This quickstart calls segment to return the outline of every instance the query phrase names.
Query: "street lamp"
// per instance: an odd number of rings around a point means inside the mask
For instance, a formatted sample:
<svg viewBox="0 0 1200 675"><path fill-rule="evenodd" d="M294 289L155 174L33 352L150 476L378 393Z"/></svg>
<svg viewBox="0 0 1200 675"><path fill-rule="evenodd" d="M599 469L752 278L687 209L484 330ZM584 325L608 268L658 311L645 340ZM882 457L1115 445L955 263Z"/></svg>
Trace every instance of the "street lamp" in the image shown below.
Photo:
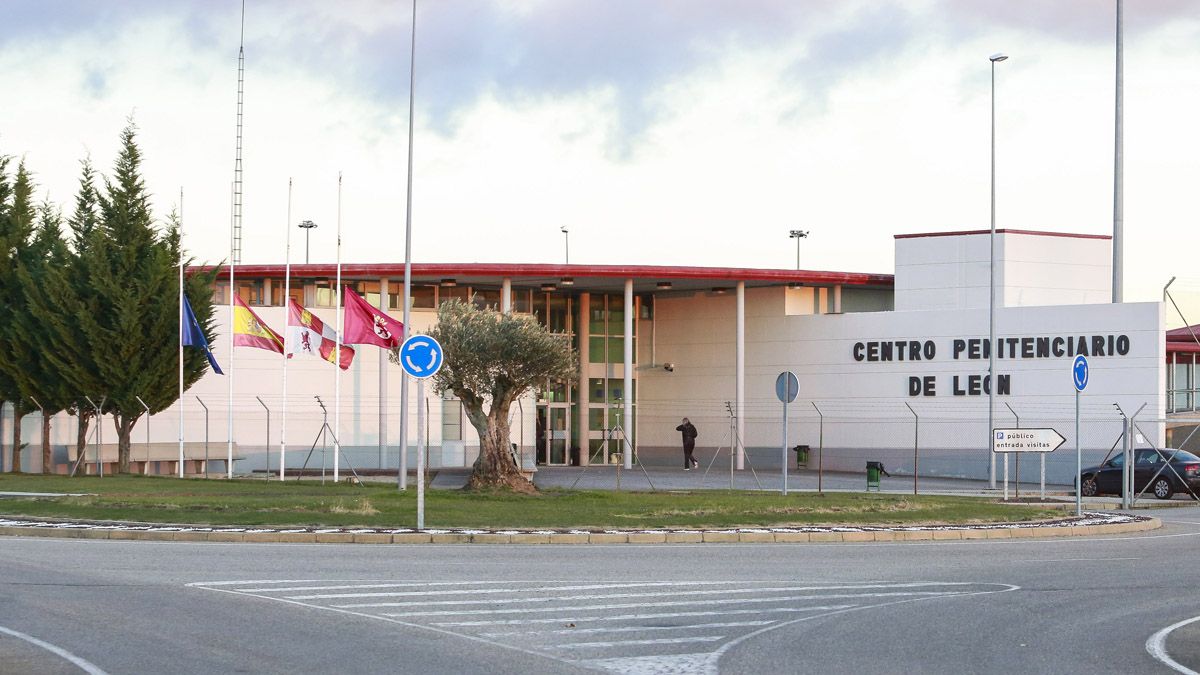
<svg viewBox="0 0 1200 675"><path fill-rule="evenodd" d="M989 300L988 387L988 443L986 447L992 447L991 431L993 427L993 401L995 384L994 369L996 341L995 326L995 273L996 196L995 165L995 64L1005 60L1009 57L1001 52L988 57L991 63L991 198L989 252ZM989 482L992 489L996 488L996 466L995 453L990 453Z"/></svg>
<svg viewBox="0 0 1200 675"><path fill-rule="evenodd" d="M796 269L800 270L800 239L807 238L809 231L806 231L793 229L789 231L789 237L796 240Z"/></svg>
<svg viewBox="0 0 1200 675"><path fill-rule="evenodd" d="M305 263L309 264L309 238L310 230L318 226L311 220L304 220L297 226L305 230L306 243L305 254L306 252Z"/></svg>
<svg viewBox="0 0 1200 675"><path fill-rule="evenodd" d="M561 226L560 230L564 235L565 257L565 264L569 264L569 229L565 226Z"/></svg>

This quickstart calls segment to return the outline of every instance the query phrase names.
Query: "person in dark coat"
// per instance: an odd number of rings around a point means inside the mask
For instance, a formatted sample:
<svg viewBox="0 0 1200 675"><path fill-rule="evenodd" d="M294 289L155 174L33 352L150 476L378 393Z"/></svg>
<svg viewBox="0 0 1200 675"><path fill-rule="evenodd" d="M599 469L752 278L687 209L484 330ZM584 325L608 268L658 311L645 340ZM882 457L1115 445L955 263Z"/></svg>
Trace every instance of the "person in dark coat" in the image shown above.
<svg viewBox="0 0 1200 675"><path fill-rule="evenodd" d="M675 428L682 433L682 442L684 453L685 470L689 470L698 467L698 461L694 459L693 454L695 443L698 433L695 426L691 424L690 420L686 417L682 419L682 424Z"/></svg>

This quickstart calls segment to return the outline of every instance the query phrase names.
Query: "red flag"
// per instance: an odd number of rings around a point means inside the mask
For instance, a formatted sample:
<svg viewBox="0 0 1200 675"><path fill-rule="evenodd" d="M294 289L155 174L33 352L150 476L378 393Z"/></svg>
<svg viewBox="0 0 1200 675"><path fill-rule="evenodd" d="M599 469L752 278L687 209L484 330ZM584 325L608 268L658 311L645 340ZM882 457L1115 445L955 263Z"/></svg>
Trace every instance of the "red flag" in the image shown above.
<svg viewBox="0 0 1200 675"><path fill-rule="evenodd" d="M405 332L403 323L392 318L372 306L347 286L344 293L344 344L370 344L385 348L398 347L404 340Z"/></svg>

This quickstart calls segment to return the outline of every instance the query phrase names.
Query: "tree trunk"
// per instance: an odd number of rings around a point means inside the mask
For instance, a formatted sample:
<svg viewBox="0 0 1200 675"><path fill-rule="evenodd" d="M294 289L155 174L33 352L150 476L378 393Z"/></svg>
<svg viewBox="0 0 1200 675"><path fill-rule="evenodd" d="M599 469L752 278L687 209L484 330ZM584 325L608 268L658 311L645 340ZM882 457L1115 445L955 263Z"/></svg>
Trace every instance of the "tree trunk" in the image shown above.
<svg viewBox="0 0 1200 675"><path fill-rule="evenodd" d="M16 405L14 405L13 436L13 442L11 472L16 473L21 472L21 452L22 448L21 431L21 422L24 416L24 412Z"/></svg>
<svg viewBox="0 0 1200 675"><path fill-rule="evenodd" d="M136 416L114 415L114 423L118 436L118 473L125 474L130 473L131 435L132 429L137 418Z"/></svg>
<svg viewBox="0 0 1200 675"><path fill-rule="evenodd" d="M53 472L52 459L52 450L50 437L51 427L51 416L47 416L43 414L42 423L42 474L49 474Z"/></svg>
<svg viewBox="0 0 1200 675"><path fill-rule="evenodd" d="M76 412L77 422L76 461L74 466L71 471L72 477L84 463L87 444L87 438L89 422L89 416L81 408Z"/></svg>
<svg viewBox="0 0 1200 675"><path fill-rule="evenodd" d="M524 493L537 493L536 487L520 473L520 469L513 458L510 442L510 431L507 418L508 412L507 406L493 404L492 412L486 416L481 409L472 410L471 406L464 401L467 415L480 437L480 453L467 486L468 489L508 489Z"/></svg>

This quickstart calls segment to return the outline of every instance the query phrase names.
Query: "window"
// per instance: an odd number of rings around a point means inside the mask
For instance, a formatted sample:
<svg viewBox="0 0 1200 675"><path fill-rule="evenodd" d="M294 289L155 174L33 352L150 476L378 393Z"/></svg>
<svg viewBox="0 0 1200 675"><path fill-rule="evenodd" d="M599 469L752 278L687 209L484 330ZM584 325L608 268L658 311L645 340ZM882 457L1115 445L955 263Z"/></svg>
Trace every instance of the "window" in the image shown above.
<svg viewBox="0 0 1200 675"><path fill-rule="evenodd" d="M282 281L272 284L272 299L271 304L274 306L282 306L285 304L283 299L285 289ZM292 283L289 290L291 298L295 300L298 304L303 305L303 298L304 294L302 285Z"/></svg>
<svg viewBox="0 0 1200 675"><path fill-rule="evenodd" d="M445 399L442 403L442 441L459 441L463 440L462 431L462 404L460 400L454 399Z"/></svg>

